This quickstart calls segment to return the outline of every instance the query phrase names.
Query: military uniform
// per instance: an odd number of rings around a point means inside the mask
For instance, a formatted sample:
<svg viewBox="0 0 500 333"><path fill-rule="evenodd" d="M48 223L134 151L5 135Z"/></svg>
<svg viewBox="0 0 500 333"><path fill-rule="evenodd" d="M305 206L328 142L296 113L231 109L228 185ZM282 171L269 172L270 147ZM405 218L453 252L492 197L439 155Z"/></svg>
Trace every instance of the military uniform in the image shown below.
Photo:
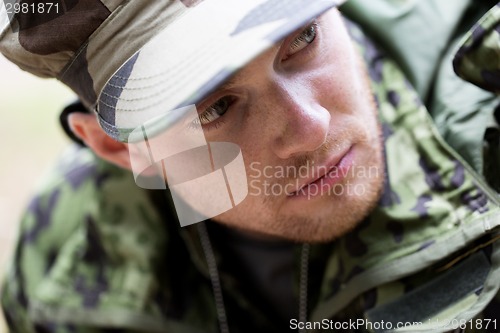
<svg viewBox="0 0 500 333"><path fill-rule="evenodd" d="M373 324L329 330L348 332L383 332L400 324L421 323L401 328L399 332L494 332L500 330L500 300L497 295L500 283L500 205L498 182L499 159L498 126L492 115L499 99L487 93L476 107L491 114L484 127L487 141L480 140L483 155L455 139L457 134L440 120L456 101L426 91L426 77L410 72L374 47L355 25L347 24L367 63L382 126L385 146L386 178L383 194L376 208L356 229L335 242L309 246L308 321L316 323L328 318L339 324L362 318ZM196 226L179 228L168 197L163 191L150 191L137 188L131 174L102 161L85 148L72 148L62 159L32 200L23 219L12 266L3 289L2 304L12 332L104 332L113 330L155 332L218 332L217 301L214 297L201 229ZM499 6L495 6L466 39L453 64L461 75L479 85L498 93ZM289 327L277 326L272 317L251 301L238 280L222 268L219 273L230 332L285 332ZM447 89L448 69L432 71L436 93ZM300 293L300 245L296 247L295 293ZM215 246L212 253L221 267L224 260L224 254ZM457 88L470 89L467 83L454 80ZM361 2L352 2L353 13ZM387 51L398 58L398 49ZM371 24L358 17L363 26Z"/></svg>

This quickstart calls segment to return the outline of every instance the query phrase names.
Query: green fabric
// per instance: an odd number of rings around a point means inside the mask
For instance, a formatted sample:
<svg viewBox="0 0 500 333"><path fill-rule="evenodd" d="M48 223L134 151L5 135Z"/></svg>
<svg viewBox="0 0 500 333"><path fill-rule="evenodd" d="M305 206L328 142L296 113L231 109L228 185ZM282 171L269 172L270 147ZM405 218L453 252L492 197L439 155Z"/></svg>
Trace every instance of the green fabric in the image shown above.
<svg viewBox="0 0 500 333"><path fill-rule="evenodd" d="M484 15L480 20L462 39L453 61L454 70L459 76L477 86L487 90L493 92L498 96L500 89L500 4L497 4ZM500 103L497 97L495 100L490 97L491 102L488 106L489 109L496 107L495 114L492 111L482 112L484 118L483 123L487 125L484 134L484 141L482 147L477 146L477 138L475 148L482 148L483 153L485 162L481 165L484 175L491 185L498 191L500 191L500 179L499 175L500 165Z"/></svg>
<svg viewBox="0 0 500 333"><path fill-rule="evenodd" d="M68 152L37 192L23 218L14 260L2 292L2 305L13 332L103 332L111 327L137 332L218 332L218 326L214 300L204 255L196 227L179 228L163 192L146 192L135 185L131 174L105 163L86 149L74 149ZM499 240L489 242L500 233L500 205L498 195L466 161L467 155L453 147L456 142L446 142L440 136L418 94L410 85L397 63L380 55L357 28L350 24L350 30L368 64L375 96L378 103L386 148L387 180L381 200L370 216L356 229L338 241L311 247L311 271L322 273L310 276L310 320L330 318L339 321L368 317L368 312L403 299L406 294L424 289L462 260L482 250L491 265L486 278L481 277L483 289L466 291L458 301L433 309L431 319L470 319L481 315L498 291L500 280ZM277 325L248 295L242 294L239 282L222 269L220 274L231 332L278 332L287 330ZM430 318L419 318L417 311L411 320L422 321ZM224 253L216 253L216 258L221 261ZM415 3L388 1L388 4ZM479 128L485 123L476 122Z"/></svg>
<svg viewBox="0 0 500 333"><path fill-rule="evenodd" d="M457 52L453 63L456 73L466 80L482 88L500 94L500 85L498 77L500 70L500 56L499 52L500 46L500 4L497 4L486 13L463 38L460 48Z"/></svg>
<svg viewBox="0 0 500 333"><path fill-rule="evenodd" d="M500 104L499 98L490 92L481 89L460 79L453 71L451 64L458 43L455 39L453 46L444 57L435 84L435 92L429 109L437 127L443 137L456 151L460 153L469 164L479 173L485 175L488 181L496 190L500 191L498 184L498 172L496 175L486 171L484 159L485 153L483 147L490 144L484 138L488 128L499 130L493 117L494 111ZM486 160L496 165L496 171L500 170L498 159L488 157ZM498 145L489 147L498 150Z"/></svg>
<svg viewBox="0 0 500 333"><path fill-rule="evenodd" d="M363 26L370 36L380 43L388 54L397 62L417 91L420 97L427 105L430 112L441 135L478 173L485 175L496 190L500 191L500 182L493 171L500 169L500 148L497 142L499 133L489 134L490 140L485 143L486 128L491 127L494 109L499 105L499 100L493 94L473 86L457 77L453 71L452 62L459 45L466 43L459 52L454 66L459 70L459 74L473 82L478 82L477 75L473 70L487 66L498 71L499 55L498 33L494 29L498 22L499 6L495 6L482 21L481 27L486 25L489 33L480 43L476 42L473 48L467 47L473 43L472 31L461 37L496 1L485 1L459 0L452 3L438 0L406 1L376 0L372 1L350 0L342 8L342 12ZM483 162L483 155L488 155L488 166ZM499 78L500 74L488 76Z"/></svg>
<svg viewBox="0 0 500 333"><path fill-rule="evenodd" d="M434 0L408 0L398 1L376 0L367 1L361 0L351 0L341 7L342 12L355 21L361 24L369 34L373 38L397 61L419 94L425 100L432 85L432 81L442 53L446 50L448 42L472 0L455 0L451 6L448 1Z"/></svg>

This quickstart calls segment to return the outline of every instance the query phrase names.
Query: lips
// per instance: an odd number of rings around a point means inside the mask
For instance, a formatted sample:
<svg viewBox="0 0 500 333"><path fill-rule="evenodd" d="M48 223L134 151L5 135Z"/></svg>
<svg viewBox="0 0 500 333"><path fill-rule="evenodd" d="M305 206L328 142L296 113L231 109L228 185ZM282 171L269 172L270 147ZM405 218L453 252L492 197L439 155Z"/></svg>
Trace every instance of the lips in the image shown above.
<svg viewBox="0 0 500 333"><path fill-rule="evenodd" d="M321 193L325 193L327 191L336 183L346 176L352 164L353 156L353 150L351 146L348 149L332 157L326 162L313 167L319 171L312 171L313 176L302 181L296 188L297 189L286 196L291 197L298 197L305 196L309 197L317 195L318 193L311 193L313 188L317 192L321 189Z"/></svg>

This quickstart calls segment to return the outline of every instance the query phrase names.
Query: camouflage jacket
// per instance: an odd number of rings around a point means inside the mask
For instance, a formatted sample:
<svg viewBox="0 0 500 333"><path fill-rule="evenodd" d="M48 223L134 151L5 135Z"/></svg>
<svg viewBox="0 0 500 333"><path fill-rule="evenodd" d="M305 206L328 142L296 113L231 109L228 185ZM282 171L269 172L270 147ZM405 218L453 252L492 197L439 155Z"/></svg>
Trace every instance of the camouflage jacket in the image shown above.
<svg viewBox="0 0 500 333"><path fill-rule="evenodd" d="M401 332L494 332L500 329L498 289L500 282L500 201L497 191L498 171L498 124L475 118L475 126L482 130L479 160L474 140L470 144L474 149L465 149L456 131L470 114L451 113L460 111L492 116L499 99L472 86L448 75L452 68L434 70L437 96L421 91L425 77L413 74L376 50L355 27L351 25L351 31L367 61L380 114L385 143L387 175L382 199L369 217L352 232L335 242L311 246L309 280L308 320L315 323L328 319L346 326L330 330L346 332L382 332L401 323L420 323L397 330ZM2 305L12 332L218 332L218 323L214 298L207 265L197 226L179 227L164 192L142 190L135 185L132 175L99 159L85 148L72 148L62 159L32 200L23 218L13 262L2 293ZM222 269L220 275L230 332L285 332L289 327L280 327L242 292L240 282ZM496 25L475 28L487 33L469 35L455 62L457 69L485 56L476 39L482 38L497 46L495 67L490 61L482 73L494 73L498 81L498 24L499 6L489 13L497 18ZM466 91L476 100L467 102L468 110L444 92L450 87L448 79L452 80L455 91ZM296 272L298 286L300 246L298 244ZM215 248L215 259L220 263L225 257ZM474 74L486 63L475 61ZM448 52L442 58L443 62L450 60L454 52ZM361 319L372 324L351 325ZM397 49L387 51L397 59ZM496 133L497 139L483 142L483 138L489 139ZM468 79L470 70L459 72ZM416 89L405 78L410 78ZM450 121L444 125L443 117Z"/></svg>

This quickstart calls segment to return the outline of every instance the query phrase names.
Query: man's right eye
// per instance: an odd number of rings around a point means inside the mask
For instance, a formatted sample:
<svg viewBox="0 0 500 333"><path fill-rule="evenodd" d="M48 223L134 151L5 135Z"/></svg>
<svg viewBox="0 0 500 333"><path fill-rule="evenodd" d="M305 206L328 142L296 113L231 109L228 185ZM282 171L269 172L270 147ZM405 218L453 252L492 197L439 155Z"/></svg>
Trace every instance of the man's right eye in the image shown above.
<svg viewBox="0 0 500 333"><path fill-rule="evenodd" d="M235 99L233 96L224 96L211 105L201 113L199 115L201 125L208 125L215 121L225 114L233 103Z"/></svg>

